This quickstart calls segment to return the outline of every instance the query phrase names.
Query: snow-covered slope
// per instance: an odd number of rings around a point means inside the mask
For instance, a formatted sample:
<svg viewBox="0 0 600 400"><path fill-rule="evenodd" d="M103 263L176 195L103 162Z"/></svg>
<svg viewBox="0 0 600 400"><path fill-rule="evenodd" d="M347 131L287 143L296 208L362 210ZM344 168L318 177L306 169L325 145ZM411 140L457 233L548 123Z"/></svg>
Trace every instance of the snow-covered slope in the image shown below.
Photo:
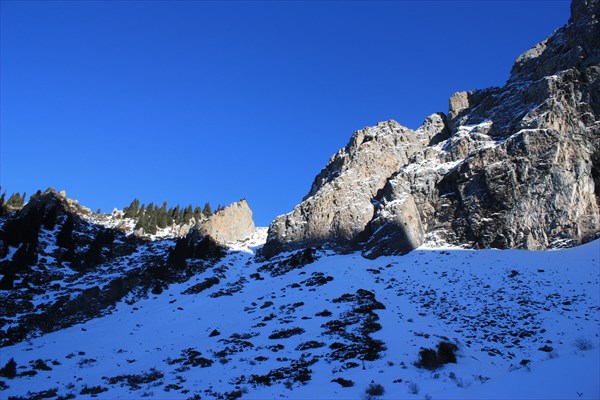
<svg viewBox="0 0 600 400"><path fill-rule="evenodd" d="M223 259L183 283L174 283L160 293L132 302L119 302L110 314L1 349L1 367L14 357L18 377L1 379L0 398L72 397L185 399L190 398L362 398L371 383L383 385L383 398L598 398L600 367L600 240L572 249L540 252L509 250L418 249L406 255L367 260L357 253L343 255L309 250L283 254L266 262L257 262L254 255L266 238L266 229L258 228L254 236L244 243L235 243ZM416 367L421 348L435 348L442 341L457 344L457 361L431 370Z"/></svg>

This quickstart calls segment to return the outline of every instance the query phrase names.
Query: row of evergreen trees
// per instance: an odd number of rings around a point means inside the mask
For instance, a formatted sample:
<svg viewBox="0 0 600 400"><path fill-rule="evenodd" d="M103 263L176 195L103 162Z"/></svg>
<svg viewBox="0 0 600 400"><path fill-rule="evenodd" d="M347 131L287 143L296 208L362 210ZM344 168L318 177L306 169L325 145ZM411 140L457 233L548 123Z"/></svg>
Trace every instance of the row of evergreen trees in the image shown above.
<svg viewBox="0 0 600 400"><path fill-rule="evenodd" d="M175 224L180 225L188 223L193 218L196 222L213 214L211 206L207 201L203 207L197 206L194 208L191 204L184 208L178 205L174 207L167 207L167 203L165 200L160 207L151 202L148 205L140 203L139 199L134 199L129 206L124 208L124 217L134 219L136 223L135 229L143 229L145 233L155 234L158 229L162 229ZM223 208L219 205L216 212Z"/></svg>
<svg viewBox="0 0 600 400"><path fill-rule="evenodd" d="M17 192L10 195L7 201L6 198L6 192L2 192L0 195L0 215L6 215L10 210L19 209L23 207L25 203L26 197L26 192L21 193ZM38 190L37 192L30 196L29 201L42 194L41 190Z"/></svg>

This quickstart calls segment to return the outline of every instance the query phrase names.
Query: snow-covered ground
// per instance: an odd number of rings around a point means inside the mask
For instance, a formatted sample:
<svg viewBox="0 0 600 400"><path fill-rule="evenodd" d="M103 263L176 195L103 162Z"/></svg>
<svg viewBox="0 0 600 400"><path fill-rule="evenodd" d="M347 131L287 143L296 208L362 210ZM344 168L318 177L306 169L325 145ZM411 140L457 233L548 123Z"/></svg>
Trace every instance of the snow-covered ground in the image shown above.
<svg viewBox="0 0 600 400"><path fill-rule="evenodd" d="M325 252L316 253L317 261L304 265L293 263L256 262L253 255L266 239L266 229L260 228L247 242L232 244L232 250L220 262L186 282L172 285L161 293L130 304L122 302L108 315L2 349L0 367L13 357L20 376L10 379L2 378L0 397L20 396L24 398L46 395L109 398L151 397L164 399L209 398L214 397L260 399L286 398L301 399L365 398L365 390L372 382L383 386L382 399L519 398L575 398L596 399L600 397L600 240L576 248L542 252L503 250L417 249L407 255L366 260L359 253L342 255ZM430 370L415 367L421 347L435 349L440 340L457 344L457 363ZM385 347L376 352L375 361L360 350L354 355L348 350L381 340ZM353 382L349 388L331 380L338 378Z"/></svg>

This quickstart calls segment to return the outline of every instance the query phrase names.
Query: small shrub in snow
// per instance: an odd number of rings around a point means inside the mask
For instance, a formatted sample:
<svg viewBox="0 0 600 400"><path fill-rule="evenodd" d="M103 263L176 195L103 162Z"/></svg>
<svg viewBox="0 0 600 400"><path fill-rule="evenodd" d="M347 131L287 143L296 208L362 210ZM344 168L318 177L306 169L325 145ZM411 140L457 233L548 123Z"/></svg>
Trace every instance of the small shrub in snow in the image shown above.
<svg viewBox="0 0 600 400"><path fill-rule="evenodd" d="M340 384L341 386L345 388L348 387L352 387L354 384L355 383L351 380L349 380L339 377L335 379L332 379L331 382L334 382Z"/></svg>
<svg viewBox="0 0 600 400"><path fill-rule="evenodd" d="M11 396L7 398L10 400L19 400L23 399L32 400L40 400L50 398L56 398L57 394L58 388L52 388L54 389L50 389L37 392L28 391L26 397L15 397Z"/></svg>
<svg viewBox="0 0 600 400"><path fill-rule="evenodd" d="M264 309L269 307L273 305L274 303L270 301L266 301L263 305L260 306L261 309Z"/></svg>
<svg viewBox="0 0 600 400"><path fill-rule="evenodd" d="M96 395L103 392L108 391L108 388L100 386L95 386L89 387L85 384L84 386L80 392L81 395L85 395L88 394L92 395Z"/></svg>
<svg viewBox="0 0 600 400"><path fill-rule="evenodd" d="M299 327L294 327L296 328L286 329L275 331L269 336L269 339L277 339L288 338L294 335L296 335L304 333L305 331L304 329Z"/></svg>
<svg viewBox="0 0 600 400"><path fill-rule="evenodd" d="M311 340L300 344L300 345L296 347L296 350L302 351L310 349L314 349L319 348L325 346L325 343Z"/></svg>
<svg viewBox="0 0 600 400"><path fill-rule="evenodd" d="M417 384L413 382L407 382L409 393L416 395L419 393L419 388Z"/></svg>
<svg viewBox="0 0 600 400"><path fill-rule="evenodd" d="M204 281L194 285L182 292L182 294L197 294L212 287L213 286L219 284L220 282L219 278L215 276L207 278Z"/></svg>
<svg viewBox="0 0 600 400"><path fill-rule="evenodd" d="M583 337L582 337L575 339L574 346L579 350L584 351L588 351L593 349L594 347L593 343L588 339Z"/></svg>
<svg viewBox="0 0 600 400"><path fill-rule="evenodd" d="M440 365L436 352L432 349L421 349L419 353L419 360L417 364L418 367L422 368L431 369L429 370L437 369Z"/></svg>
<svg viewBox="0 0 600 400"><path fill-rule="evenodd" d="M367 396L372 396L370 397L377 396L381 396L385 393L385 389L384 388L381 384L372 383L366 388L365 392Z"/></svg>
<svg viewBox="0 0 600 400"><path fill-rule="evenodd" d="M457 350L457 346L452 343L443 341L438 344L437 352L432 349L422 349L419 353L419 360L416 364L417 367L433 370L439 368L441 365L449 363L456 363L456 358L455 351Z"/></svg>
<svg viewBox="0 0 600 400"><path fill-rule="evenodd" d="M95 359L89 358L87 359L83 359L78 362L77 365L81 368L95 365L97 362L97 360Z"/></svg>
<svg viewBox="0 0 600 400"><path fill-rule="evenodd" d="M204 368L209 367L213 364L212 360L202 357L202 353L193 348L190 348L182 350L180 358L173 359L169 358L166 360L169 365L177 364L181 364L184 366L189 366L198 367Z"/></svg>
<svg viewBox="0 0 600 400"><path fill-rule="evenodd" d="M149 371L141 374L133 374L121 375L109 378L106 379L109 384L113 385L121 382L121 386L127 385L133 389L139 389L141 384L145 384L153 382L163 378L164 374L161 372L153 368L152 367Z"/></svg>
<svg viewBox="0 0 600 400"><path fill-rule="evenodd" d="M440 364L455 363L457 362L455 352L458 349L456 345L452 343L444 341L439 343L437 353Z"/></svg>
<svg viewBox="0 0 600 400"><path fill-rule="evenodd" d="M32 362L32 368L38 370L40 370L49 371L53 369L47 365L42 359L38 359L34 362Z"/></svg>
<svg viewBox="0 0 600 400"><path fill-rule="evenodd" d="M14 378L16 375L16 369L17 365L14 359L15 358L11 358L0 371L0 376L8 378Z"/></svg>
<svg viewBox="0 0 600 400"><path fill-rule="evenodd" d="M244 387L244 388L239 389L232 391L224 393L225 399L231 400L234 400L242 397L243 395L244 394L248 392L248 389Z"/></svg>

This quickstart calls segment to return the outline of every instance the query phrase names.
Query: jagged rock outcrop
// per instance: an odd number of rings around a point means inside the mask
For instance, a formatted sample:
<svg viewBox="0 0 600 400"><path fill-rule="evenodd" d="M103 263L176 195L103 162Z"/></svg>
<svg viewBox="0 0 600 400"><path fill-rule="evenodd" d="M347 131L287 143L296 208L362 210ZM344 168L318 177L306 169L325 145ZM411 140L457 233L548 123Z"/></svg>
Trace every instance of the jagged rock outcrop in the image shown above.
<svg viewBox="0 0 600 400"><path fill-rule="evenodd" d="M246 200L242 199L241 201L233 203L214 214L193 227L188 234L189 238L196 241L206 237L209 237L220 245L224 245L228 242L241 241L248 238L254 233L255 227L252 216L252 212Z"/></svg>
<svg viewBox="0 0 600 400"><path fill-rule="evenodd" d="M600 231L600 26L598 19L600 4L597 0L577 0L572 3L572 15L568 24L518 58L504 87L456 93L450 98L448 116L438 113L431 115L418 130L412 131L392 121L356 132L348 145L334 156L316 179L308 195L291 213L279 217L271 224L263 255L268 257L278 252L307 246L328 245L340 249L361 248L366 257L375 257L385 254L403 254L426 242L442 241L463 246L538 249L577 244L593 239Z"/></svg>
<svg viewBox="0 0 600 400"><path fill-rule="evenodd" d="M332 157L327 165L315 179L310 191L303 201L289 214L277 217L270 227L268 240L263 252L266 256L291 248L316 245L326 242L334 242L338 247L350 248L366 238L363 234L373 215L374 207L371 201L385 184L388 176L406 163L421 146L420 140L413 131L400 125L393 120L357 131L352 136L347 146Z"/></svg>

